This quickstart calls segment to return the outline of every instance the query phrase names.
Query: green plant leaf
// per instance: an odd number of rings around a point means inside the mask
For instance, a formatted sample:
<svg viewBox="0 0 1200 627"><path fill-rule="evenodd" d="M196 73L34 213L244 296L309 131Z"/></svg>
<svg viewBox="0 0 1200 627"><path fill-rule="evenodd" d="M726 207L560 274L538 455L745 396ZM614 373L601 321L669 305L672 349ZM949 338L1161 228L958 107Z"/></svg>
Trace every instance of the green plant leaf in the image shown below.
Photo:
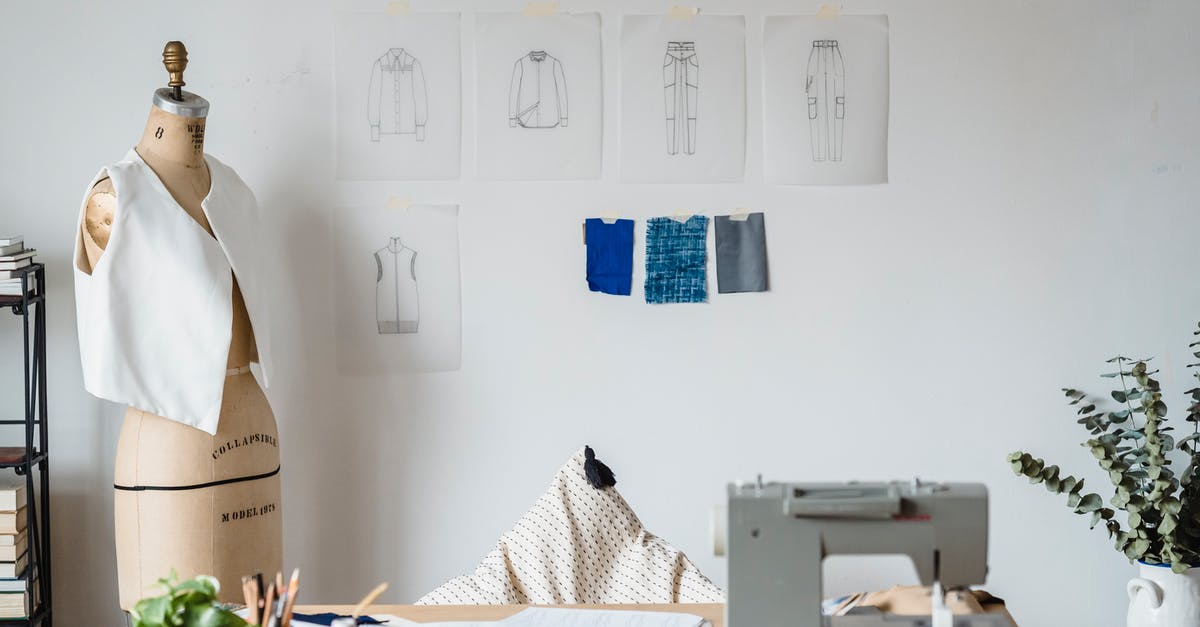
<svg viewBox="0 0 1200 627"><path fill-rule="evenodd" d="M1103 500L1098 494L1090 493L1084 496L1083 496L1076 509L1078 513L1089 513L1100 509L1103 505Z"/></svg>

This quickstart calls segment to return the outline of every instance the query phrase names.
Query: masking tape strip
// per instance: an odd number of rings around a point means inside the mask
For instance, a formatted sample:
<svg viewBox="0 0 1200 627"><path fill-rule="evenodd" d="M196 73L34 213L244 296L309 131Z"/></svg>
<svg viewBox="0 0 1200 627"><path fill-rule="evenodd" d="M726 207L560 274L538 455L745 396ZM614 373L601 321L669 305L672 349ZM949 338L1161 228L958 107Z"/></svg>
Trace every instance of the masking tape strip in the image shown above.
<svg viewBox="0 0 1200 627"><path fill-rule="evenodd" d="M670 19L687 20L693 19L699 15L700 11L699 7L692 7L675 5L671 7L667 14Z"/></svg>
<svg viewBox="0 0 1200 627"><path fill-rule="evenodd" d="M393 0L388 2L387 2L385 11L387 15L407 15L410 11L409 0Z"/></svg>
<svg viewBox="0 0 1200 627"><path fill-rule="evenodd" d="M735 221L747 221L750 214L752 210L749 208L745 208L739 207L729 216L730 220Z"/></svg>
<svg viewBox="0 0 1200 627"><path fill-rule="evenodd" d="M841 15L842 9L842 5L826 4L822 4L818 9L815 16L819 19L836 19Z"/></svg>
<svg viewBox="0 0 1200 627"><path fill-rule="evenodd" d="M388 209L407 209L412 203L410 198L398 196L389 196L386 205Z"/></svg>
<svg viewBox="0 0 1200 627"><path fill-rule="evenodd" d="M559 12L559 2L555 1L533 1L527 3L522 13L525 17L531 17L548 16L553 15Z"/></svg>

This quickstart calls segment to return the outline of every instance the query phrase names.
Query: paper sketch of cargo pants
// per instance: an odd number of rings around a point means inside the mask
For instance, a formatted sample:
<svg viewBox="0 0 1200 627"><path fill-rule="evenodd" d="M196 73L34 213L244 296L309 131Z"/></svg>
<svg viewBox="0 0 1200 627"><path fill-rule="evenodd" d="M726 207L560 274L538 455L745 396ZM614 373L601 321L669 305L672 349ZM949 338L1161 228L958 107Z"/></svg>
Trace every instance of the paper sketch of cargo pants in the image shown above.
<svg viewBox="0 0 1200 627"><path fill-rule="evenodd" d="M808 60L806 90L812 157L812 161L843 161L843 132L845 108L845 77L842 53L837 40L814 40Z"/></svg>
<svg viewBox="0 0 1200 627"><path fill-rule="evenodd" d="M417 141L424 141L428 114L425 78L420 62L403 48L391 48L375 61L371 70L367 99L371 141L378 142L381 135L414 135Z"/></svg>
<svg viewBox="0 0 1200 627"><path fill-rule="evenodd" d="M389 334L417 333L419 324L419 298L417 278L415 267L417 252L403 244L400 237L389 237L388 245L374 252L377 272L376 281L376 315L378 334Z"/></svg>
<svg viewBox="0 0 1200 627"><path fill-rule="evenodd" d="M668 42L664 64L665 110L667 149L669 155L683 154L691 155L695 153L697 124L698 86L699 67L696 56L694 42Z"/></svg>

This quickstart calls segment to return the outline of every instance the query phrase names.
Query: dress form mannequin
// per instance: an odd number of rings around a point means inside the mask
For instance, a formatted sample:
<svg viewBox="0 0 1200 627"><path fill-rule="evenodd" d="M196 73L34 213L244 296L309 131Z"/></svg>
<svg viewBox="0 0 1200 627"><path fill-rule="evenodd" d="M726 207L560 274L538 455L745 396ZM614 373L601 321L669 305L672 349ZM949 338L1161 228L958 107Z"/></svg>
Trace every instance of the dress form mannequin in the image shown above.
<svg viewBox="0 0 1200 627"><path fill-rule="evenodd" d="M128 610L142 597L155 593L155 582L175 570L182 580L204 573L217 577L221 585L220 599L229 602L241 601L240 577L257 572L274 573L282 570L282 518L280 496L278 433L267 399L247 366L258 359L253 327L235 275L232 292L232 330L219 423L216 435L134 407L127 408L118 443L114 481L115 529L121 607ZM143 136L135 149L180 207L163 206L162 211L183 210L212 236L213 231L202 205L213 181L203 151L208 101L180 89L187 54L180 42L170 42L163 54L173 89L158 89ZM89 275L104 255L120 200L110 179L104 178L94 185L86 201L80 232L82 255L75 262Z"/></svg>

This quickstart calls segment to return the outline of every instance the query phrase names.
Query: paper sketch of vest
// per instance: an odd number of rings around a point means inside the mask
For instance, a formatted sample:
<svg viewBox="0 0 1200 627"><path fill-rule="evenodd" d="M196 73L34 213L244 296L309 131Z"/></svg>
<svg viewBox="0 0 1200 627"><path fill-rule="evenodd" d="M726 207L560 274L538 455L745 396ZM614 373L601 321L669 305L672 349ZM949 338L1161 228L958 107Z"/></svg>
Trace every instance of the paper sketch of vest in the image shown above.
<svg viewBox="0 0 1200 627"><path fill-rule="evenodd" d="M427 95L424 75L420 62L403 48L391 48L373 63L368 91L368 120L370 125L371 141L378 142L381 135L415 135L416 141L424 141L426 124L428 116Z"/></svg>
<svg viewBox="0 0 1200 627"><path fill-rule="evenodd" d="M551 128L568 126L567 91L564 70L560 60L541 50L535 50L519 58L514 66L510 84L508 118L510 127L533 128Z"/></svg>
<svg viewBox="0 0 1200 627"><path fill-rule="evenodd" d="M378 334L409 334L418 332L419 320L419 295L416 268L417 252L403 244L400 237L390 237L387 245L374 253L377 271L376 282L376 311Z"/></svg>

